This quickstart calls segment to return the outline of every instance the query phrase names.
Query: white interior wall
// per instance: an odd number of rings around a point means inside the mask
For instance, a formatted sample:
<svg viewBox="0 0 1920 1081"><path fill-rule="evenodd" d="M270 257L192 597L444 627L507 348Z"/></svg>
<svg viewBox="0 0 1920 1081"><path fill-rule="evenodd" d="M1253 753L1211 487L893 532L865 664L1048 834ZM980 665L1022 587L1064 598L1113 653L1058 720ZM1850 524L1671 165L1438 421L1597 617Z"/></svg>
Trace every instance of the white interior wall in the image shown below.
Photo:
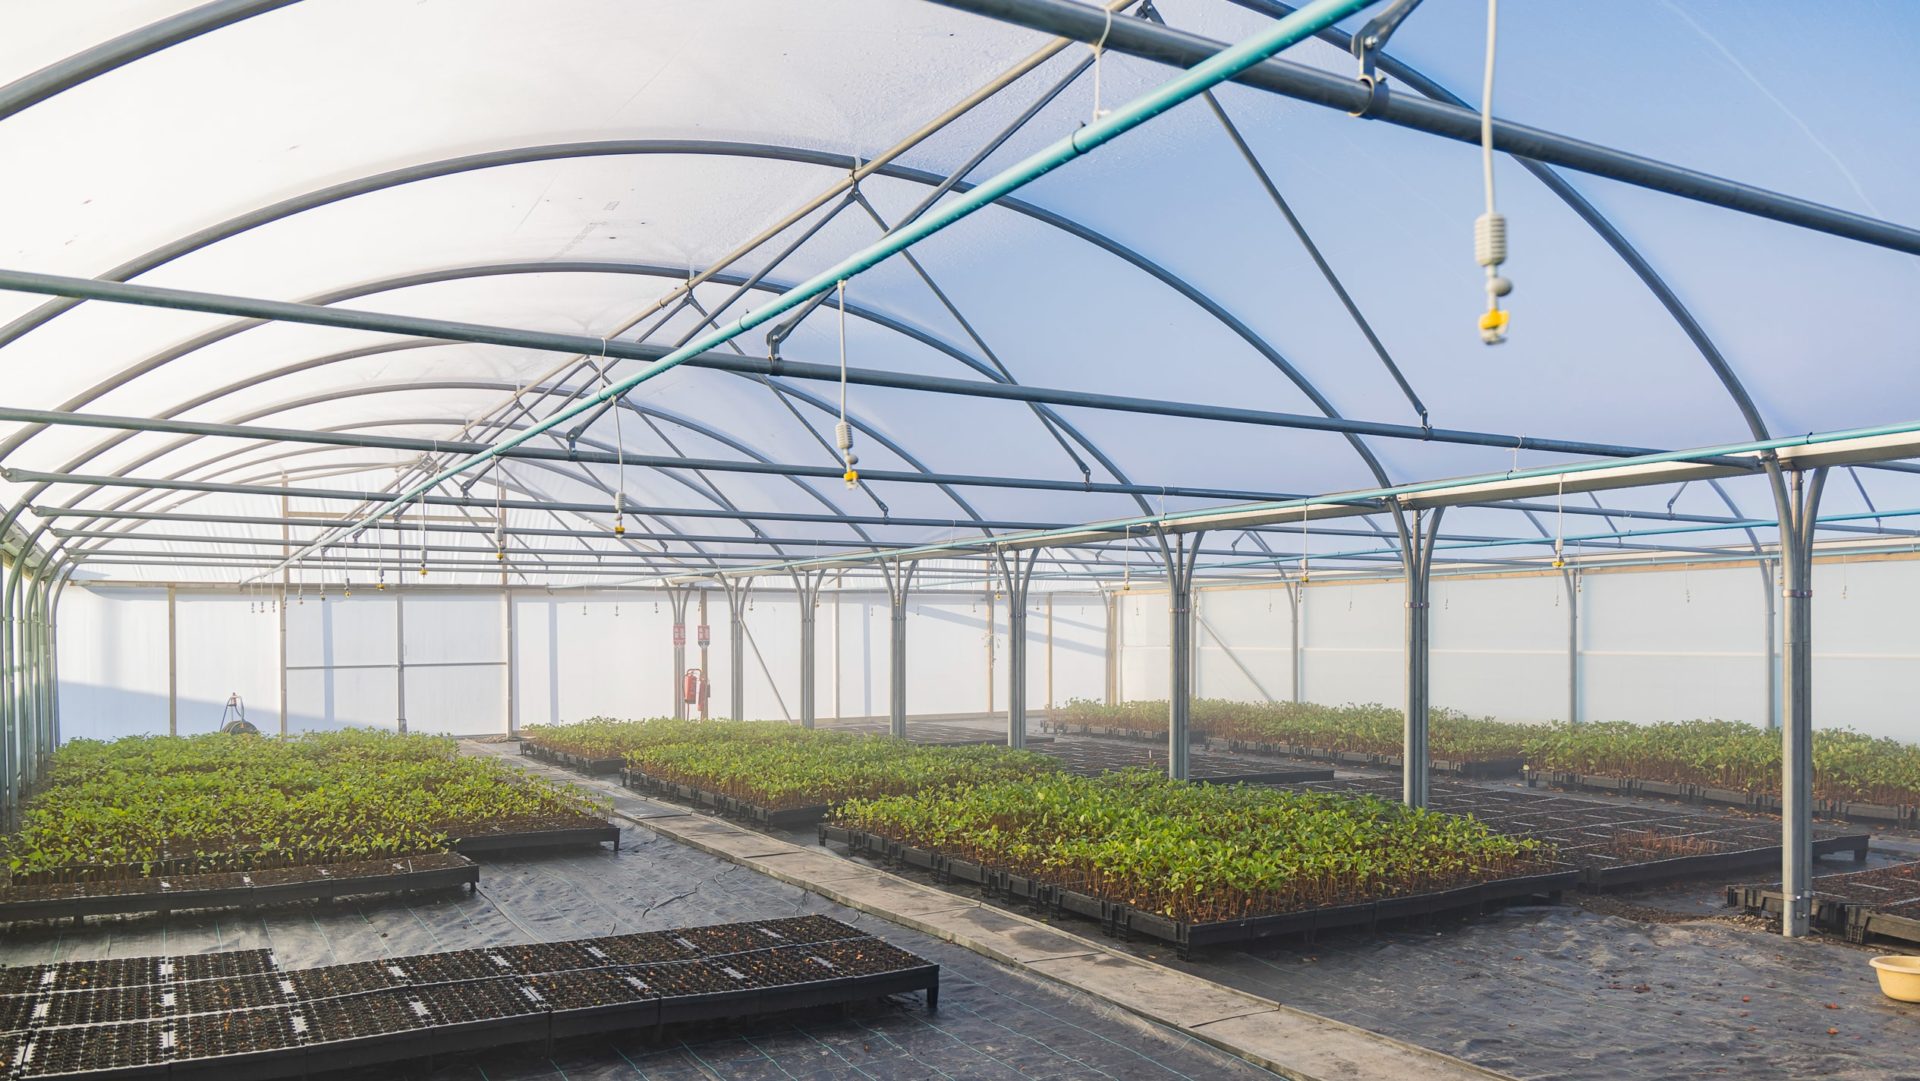
<svg viewBox="0 0 1920 1081"><path fill-rule="evenodd" d="M1584 574L1578 591L1582 719L1673 720L1712 716L1763 723L1777 666L1766 654L1767 582L1754 567L1736 565ZM512 592L514 720L519 726L598 715L641 717L668 713L679 683L670 652L671 609L659 592ZM1558 576L1437 580L1432 601L1434 702L1517 721L1561 719L1568 709L1567 595ZM1920 665L1920 624L1907 614L1920 591L1920 559L1824 562L1815 570L1815 723L1920 741L1920 716L1908 687ZM167 730L167 596L164 588L95 590L68 588L59 618L63 734L101 738ZM498 591L410 592L404 597L406 716L412 730L474 733L507 730L507 610ZM307 599L287 609L289 727L394 726L399 715L395 594L362 590L351 598ZM1309 701L1398 703L1402 694L1403 593L1399 583L1315 582L1300 592L1299 695ZM179 731L210 730L230 693L242 694L251 719L270 731L278 726L277 616L253 612L246 596L182 589L175 598ZM980 592L923 592L908 604L909 713L921 716L1005 709L1006 603ZM1197 694L1251 700L1293 697L1296 654L1284 588L1201 590ZM828 589L818 608L817 714L823 719L885 715L889 606L883 592ZM1030 706L1105 696L1107 615L1098 595L1035 593L1028 604ZM798 614L791 593L756 594L747 615L746 717L796 715ZM1120 694L1129 699L1165 697L1167 597L1140 587L1117 595ZM729 716L730 669L725 597L708 595L713 717ZM689 606L687 664L699 665L697 601Z"/></svg>

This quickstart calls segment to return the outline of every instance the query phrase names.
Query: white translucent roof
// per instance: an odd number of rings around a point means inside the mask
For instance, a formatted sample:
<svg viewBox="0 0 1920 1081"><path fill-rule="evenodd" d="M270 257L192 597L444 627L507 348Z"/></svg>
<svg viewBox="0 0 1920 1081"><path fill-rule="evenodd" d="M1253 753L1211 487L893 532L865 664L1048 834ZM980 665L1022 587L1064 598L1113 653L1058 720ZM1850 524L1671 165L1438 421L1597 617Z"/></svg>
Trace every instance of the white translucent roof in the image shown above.
<svg viewBox="0 0 1920 1081"><path fill-rule="evenodd" d="M1091 53L1076 42L908 148L845 198L835 185L1055 39L933 4L883 0L553 0L311 0L215 8L261 10L33 100L0 120L0 267L670 345L832 265L910 215L957 169L976 182L1089 119L1096 102L1087 72L997 141ZM1591 222L1510 159L1498 162L1500 202L1513 230L1512 341L1486 349L1472 327L1483 301L1469 235L1482 201L1477 148L1233 85L1217 99L1405 378L1401 389L1206 103L1189 102L849 283L846 357L857 368L1232 407L1667 450L1913 420L1920 394L1911 323L1920 270L1912 256L1570 171L1560 173L1655 276L1637 271ZM481 505L429 509L445 581L495 581L493 523L508 523L516 582L714 568L1300 494L1328 493L1575 459L1479 447L1340 434L1080 407L852 386L848 404L864 471L945 476L949 483L779 475L780 465L834 471L835 383L683 367L646 383L578 435L582 450L623 448L645 464L511 461L465 491ZM1920 50L1920 10L1674 2L1508 6L1494 110L1505 118L1896 223L1920 223L1920 100L1872 88ZM490 440L601 385L600 358L110 304L0 291L0 362L9 406L432 439ZM356 503L341 498L16 481L0 485L22 528L107 576L236 581ZM418 474L421 451L4 423L1 465L14 470L372 494ZM1774 508L1763 478L1569 496L1567 533L1584 550L1742 546ZM44 68L195 8L175 1L23 5L0 46L0 103ZM1467 101L1478 99L1485 7L1472 0L1426 0L1391 40L1388 55ZM1555 531L1552 515L1491 507L1450 510L1444 531L1465 558L1539 557L1542 549L1485 544ZM1864 466L1829 482L1825 514L1920 509L1920 477ZM1167 0L1153 5L1167 25L1229 42L1267 26L1273 4ZM1391 522L1375 516L1313 533L1316 559L1394 563ZM778 351L789 362L837 364L841 335L830 303L792 327ZM1102 103L1132 99L1171 71L1109 50L1099 64ZM1302 550L1298 532L1211 536L1219 567ZM408 548L339 550L368 564L419 560L417 531L364 535ZM1319 39L1282 57L1350 77L1355 60ZM1834 523L1836 539L1904 528L1890 517ZM676 457L757 464L760 471L670 466ZM145 512L147 518L42 514L55 508ZM769 354L759 330L735 342L742 356ZM629 536L610 535L617 497ZM1623 538L1661 526L1697 532Z"/></svg>

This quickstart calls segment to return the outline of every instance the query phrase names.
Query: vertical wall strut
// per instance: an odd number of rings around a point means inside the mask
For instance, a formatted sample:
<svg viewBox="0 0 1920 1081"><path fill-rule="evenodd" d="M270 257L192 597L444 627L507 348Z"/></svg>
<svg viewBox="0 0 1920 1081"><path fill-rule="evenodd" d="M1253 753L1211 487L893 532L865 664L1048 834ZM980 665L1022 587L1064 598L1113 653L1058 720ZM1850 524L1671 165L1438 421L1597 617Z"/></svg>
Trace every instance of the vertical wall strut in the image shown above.
<svg viewBox="0 0 1920 1081"><path fill-rule="evenodd" d="M722 577L720 582L728 597L730 616L729 634L730 646L730 666L729 717L735 721L744 720L744 696L746 661L745 626L744 622L753 581L750 577L738 579Z"/></svg>
<svg viewBox="0 0 1920 1081"><path fill-rule="evenodd" d="M880 565L890 602L889 726L891 735L903 739L906 734L906 698L907 684L906 661L906 604L917 563L896 561L891 563L882 561Z"/></svg>
<svg viewBox="0 0 1920 1081"><path fill-rule="evenodd" d="M1401 539L1406 578L1405 625L1406 702L1403 738L1403 802L1410 807L1428 806L1430 769L1429 732L1430 575L1432 552L1444 508L1433 508L1429 515L1418 509L1397 513L1395 518ZM1423 533L1422 518L1427 517Z"/></svg>
<svg viewBox="0 0 1920 1081"><path fill-rule="evenodd" d="M1804 937L1809 931L1811 899L1812 833L1812 684L1811 603L1815 518L1828 471L1821 467L1808 479L1803 471L1792 471L1780 530L1780 545L1785 578L1783 593L1785 613L1782 682L1787 711L1783 734L1782 820L1782 890L1788 901L1782 920L1782 933L1787 937Z"/></svg>
<svg viewBox="0 0 1920 1081"><path fill-rule="evenodd" d="M1026 746L1027 708L1027 602L1032 573L1041 548L1009 552L996 550L993 555L994 564L1007 595L1008 642L1007 653L1007 747L1019 749Z"/></svg>
<svg viewBox="0 0 1920 1081"><path fill-rule="evenodd" d="M816 713L816 617L819 595L827 572L823 570L814 571L796 570L793 574L800 619L798 712L801 726L808 729L815 727Z"/></svg>
<svg viewBox="0 0 1920 1081"><path fill-rule="evenodd" d="M404 616L404 602L405 590L397 588L394 592L394 602L396 622L396 725L398 733L405 734L409 731L406 713L406 660Z"/></svg>
<svg viewBox="0 0 1920 1081"><path fill-rule="evenodd" d="M167 609L167 714L168 736L178 736L178 660L177 611L176 587L170 584L166 587Z"/></svg>
<svg viewBox="0 0 1920 1081"><path fill-rule="evenodd" d="M1168 776L1179 781L1187 779L1193 664L1192 618L1193 576L1204 532L1170 535L1161 531L1158 538L1169 587L1169 709Z"/></svg>
<svg viewBox="0 0 1920 1081"><path fill-rule="evenodd" d="M1763 672L1766 681L1765 696L1765 727L1773 731L1781 728L1779 673L1777 665L1779 622L1778 590L1783 586L1774 560L1760 560L1759 567L1763 580L1764 614L1765 627Z"/></svg>
<svg viewBox="0 0 1920 1081"><path fill-rule="evenodd" d="M1303 701L1304 669L1304 652L1301 637L1303 622L1304 589L1300 583L1290 583L1286 586L1290 616L1290 636L1289 640L1291 683L1291 702L1298 703Z"/></svg>
<svg viewBox="0 0 1920 1081"><path fill-rule="evenodd" d="M1568 693L1567 720L1569 724L1577 724L1581 721L1580 698L1580 680L1581 672L1579 606L1580 592L1577 568L1563 568L1563 580L1568 606L1568 665L1567 688Z"/></svg>
<svg viewBox="0 0 1920 1081"><path fill-rule="evenodd" d="M1105 677L1104 696L1106 705L1113 706L1119 703L1119 671L1120 659L1119 602L1118 595L1102 588L1101 596L1105 613L1104 659Z"/></svg>
<svg viewBox="0 0 1920 1081"><path fill-rule="evenodd" d="M670 683L673 693L673 718L677 720L687 720L687 704L683 690L683 680L687 670L686 659L686 614L692 587L678 586L668 588L667 594L672 616L672 671Z"/></svg>

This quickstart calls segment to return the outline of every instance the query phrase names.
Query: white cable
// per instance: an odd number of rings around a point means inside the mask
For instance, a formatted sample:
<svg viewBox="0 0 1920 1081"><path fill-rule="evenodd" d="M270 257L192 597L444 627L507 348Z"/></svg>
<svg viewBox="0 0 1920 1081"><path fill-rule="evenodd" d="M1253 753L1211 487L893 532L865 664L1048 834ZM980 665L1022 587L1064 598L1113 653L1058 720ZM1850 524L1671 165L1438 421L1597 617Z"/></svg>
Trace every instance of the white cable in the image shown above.
<svg viewBox="0 0 1920 1081"><path fill-rule="evenodd" d="M614 416L616 431L616 466L615 517L614 534L624 535L624 490L625 482L624 459L624 440L621 413L620 395L616 394L609 402ZM603 337L600 371L603 382L611 389L612 385L607 365L607 339Z"/></svg>
<svg viewBox="0 0 1920 1081"><path fill-rule="evenodd" d="M1497 0L1488 0L1488 11L1481 116L1481 136L1485 210L1490 215L1495 213L1495 195L1493 158L1491 105L1494 81L1497 34Z"/></svg>
<svg viewBox="0 0 1920 1081"><path fill-rule="evenodd" d="M859 458L853 451L852 429L847 417L847 345L846 322L846 283L843 279L836 283L838 312L840 377L839 396L839 417L835 430L835 444L843 460L843 479L848 489L856 488L859 476L855 468Z"/></svg>
<svg viewBox="0 0 1920 1081"><path fill-rule="evenodd" d="M1102 96L1102 64L1104 49L1113 25L1114 9L1108 5L1105 9L1105 22L1101 36L1092 46L1094 60L1093 67L1093 108L1092 119L1097 122L1107 112L1101 108Z"/></svg>
<svg viewBox="0 0 1920 1081"><path fill-rule="evenodd" d="M1478 322L1483 344L1494 345L1504 341L1510 316L1500 308L1500 299L1511 292L1512 284L1498 269L1507 259L1508 249L1506 219L1496 209L1493 145L1492 100L1497 39L1497 0L1488 0L1486 47L1480 115L1481 149L1485 210L1474 222L1475 261L1485 269L1488 308Z"/></svg>

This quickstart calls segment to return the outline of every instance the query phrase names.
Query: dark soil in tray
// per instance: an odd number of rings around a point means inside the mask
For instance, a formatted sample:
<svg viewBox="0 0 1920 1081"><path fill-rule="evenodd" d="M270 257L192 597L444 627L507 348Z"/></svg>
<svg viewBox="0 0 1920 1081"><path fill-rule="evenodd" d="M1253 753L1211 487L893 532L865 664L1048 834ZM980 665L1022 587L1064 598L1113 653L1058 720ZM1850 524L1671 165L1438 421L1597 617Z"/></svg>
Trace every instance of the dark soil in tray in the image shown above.
<svg viewBox="0 0 1920 1081"><path fill-rule="evenodd" d="M419 993L411 989L396 989L321 1001L300 1006L316 1041L330 1041L355 1039L410 1031L438 1024L438 1018Z"/></svg>
<svg viewBox="0 0 1920 1081"><path fill-rule="evenodd" d="M1920 905L1920 861L1887 866L1867 871L1819 877L1813 884L1815 894L1820 897L1871 906L1882 911L1908 910Z"/></svg>
<svg viewBox="0 0 1920 1081"><path fill-rule="evenodd" d="M173 1024L176 1058L208 1058L291 1047L300 1043L300 1034L296 1031L293 1008L286 1005L177 1018Z"/></svg>
<svg viewBox="0 0 1920 1081"><path fill-rule="evenodd" d="M615 962L623 964L642 964L685 960L700 956L699 949L691 940L685 939L677 932L642 932L597 940L596 946L609 954Z"/></svg>
<svg viewBox="0 0 1920 1081"><path fill-rule="evenodd" d="M431 989L435 1008L446 1022L452 1024L509 1018L538 1012L542 1007L524 994L521 981L510 977L456 982Z"/></svg>
<svg viewBox="0 0 1920 1081"><path fill-rule="evenodd" d="M276 974L260 974L247 976L209 979L180 984L176 993L177 1012L191 1014L236 1011L283 1004L282 977Z"/></svg>
<svg viewBox="0 0 1920 1081"><path fill-rule="evenodd" d="M258 949L205 954L192 954L166 959L161 964L162 974L177 980L188 981L253 975L274 972L277 968L273 953L266 949Z"/></svg>
<svg viewBox="0 0 1920 1081"><path fill-rule="evenodd" d="M61 992L40 996L33 1011L33 1021L44 1027L144 1020L176 1011L178 1002L172 994L149 985L95 990Z"/></svg>
<svg viewBox="0 0 1920 1081"><path fill-rule="evenodd" d="M55 974L54 988L59 989L99 988L144 985L160 981L159 965L164 958L154 957L94 960L66 962L51 966Z"/></svg>
<svg viewBox="0 0 1920 1081"><path fill-rule="evenodd" d="M280 978L291 986L293 997L304 1002L391 988L408 982L405 971L398 963L391 961L351 963L285 972Z"/></svg>
<svg viewBox="0 0 1920 1081"><path fill-rule="evenodd" d="M407 957L379 963L384 968L398 969L406 979L417 984L432 984L459 980L484 979L516 974L518 970L509 951L504 948L489 948Z"/></svg>
<svg viewBox="0 0 1920 1081"><path fill-rule="evenodd" d="M53 1074L148 1065L162 1060L172 1052L163 1045L163 1023L142 1021L118 1024L45 1029L33 1035L27 1053L28 1074Z"/></svg>
<svg viewBox="0 0 1920 1081"><path fill-rule="evenodd" d="M541 1004L557 1010L579 1009L638 1001L660 996L645 975L647 969L614 968L567 972L526 977L524 984L540 997ZM641 974L638 982L629 982L625 977L631 973Z"/></svg>

